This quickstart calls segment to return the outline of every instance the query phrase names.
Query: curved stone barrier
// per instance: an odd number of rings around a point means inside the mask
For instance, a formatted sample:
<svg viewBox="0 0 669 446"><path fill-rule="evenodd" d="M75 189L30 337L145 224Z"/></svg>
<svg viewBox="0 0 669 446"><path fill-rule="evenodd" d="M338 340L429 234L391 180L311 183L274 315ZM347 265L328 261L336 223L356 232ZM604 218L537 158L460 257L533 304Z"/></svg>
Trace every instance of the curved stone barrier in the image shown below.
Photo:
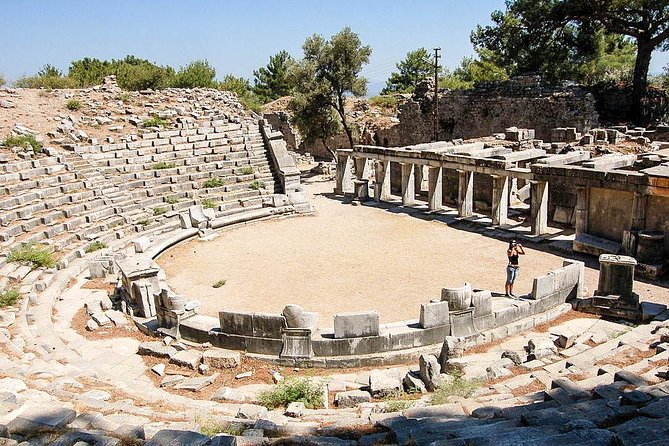
<svg viewBox="0 0 669 446"><path fill-rule="evenodd" d="M466 310L471 306L472 296L472 289L470 283L465 283L464 286L456 288L443 288L441 294L441 301L447 301L451 310Z"/></svg>

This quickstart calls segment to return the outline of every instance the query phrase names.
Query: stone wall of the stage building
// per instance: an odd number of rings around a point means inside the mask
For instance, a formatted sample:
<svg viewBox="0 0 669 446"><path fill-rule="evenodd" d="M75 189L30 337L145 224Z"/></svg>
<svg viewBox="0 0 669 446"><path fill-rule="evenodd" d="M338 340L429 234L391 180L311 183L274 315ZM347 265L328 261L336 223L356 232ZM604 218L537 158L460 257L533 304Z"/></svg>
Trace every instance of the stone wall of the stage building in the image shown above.
<svg viewBox="0 0 669 446"><path fill-rule="evenodd" d="M537 139L549 140L551 129L559 127L575 127L580 132L586 131L596 126L599 121L595 97L583 88L576 86L560 87L545 85L539 76L522 76L505 81L480 83L474 90L452 91L440 94L440 121L439 140L480 137L502 132L507 128L513 126L535 129ZM432 141L433 137L433 103L432 94L429 88L422 88L400 108L398 117L401 122L388 130L378 130L376 140L387 140L389 146L402 146Z"/></svg>
<svg viewBox="0 0 669 446"><path fill-rule="evenodd" d="M292 151L296 151L301 142L298 138L289 121L289 115L285 112L275 112L271 113L264 113L263 118L276 130L281 132L286 143L287 149Z"/></svg>
<svg viewBox="0 0 669 446"><path fill-rule="evenodd" d="M631 227L633 197L632 193L610 189L591 188L590 193L588 219L588 233L596 236L615 241L622 241L623 231Z"/></svg>
<svg viewBox="0 0 669 446"><path fill-rule="evenodd" d="M669 197L653 196L649 196L647 205L646 216L646 230L655 230L664 232L665 234L669 234ZM669 252L669 237L665 237L665 249L668 254Z"/></svg>

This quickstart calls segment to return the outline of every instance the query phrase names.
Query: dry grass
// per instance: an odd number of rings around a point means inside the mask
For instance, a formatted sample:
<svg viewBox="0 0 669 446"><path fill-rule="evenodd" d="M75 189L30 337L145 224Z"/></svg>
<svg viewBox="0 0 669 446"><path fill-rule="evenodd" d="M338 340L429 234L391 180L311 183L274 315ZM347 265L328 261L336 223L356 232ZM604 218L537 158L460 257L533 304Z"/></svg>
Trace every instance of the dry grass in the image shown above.
<svg viewBox="0 0 669 446"><path fill-rule="evenodd" d="M157 338L148 336L143 333L136 327L132 321L128 318L128 325L124 327L118 327L113 325L101 327L94 331L90 331L86 330L86 323L90 318L86 312L85 308L81 307L75 314L70 323L72 329L85 338L91 340L97 340L115 338L132 338L144 342L154 340Z"/></svg>
<svg viewBox="0 0 669 446"><path fill-rule="evenodd" d="M115 290L115 285L101 278L97 278L88 280L83 284L79 287L83 289L88 289L103 290L107 291L108 295L112 295Z"/></svg>
<svg viewBox="0 0 669 446"><path fill-rule="evenodd" d="M586 318L591 319L601 319L601 317L597 315L579 312L574 310L570 310L557 318L540 325L534 327L532 331L543 333L548 332L552 328L556 326L575 319L582 319Z"/></svg>
<svg viewBox="0 0 669 446"><path fill-rule="evenodd" d="M599 366L607 364L613 365L622 368L631 365L648 358L654 356L655 352L652 348L646 351L642 351L632 347L630 348L611 356L607 356L597 361L595 365Z"/></svg>
<svg viewBox="0 0 669 446"><path fill-rule="evenodd" d="M544 391L546 388L544 384L539 380L535 379L530 383L524 386L521 386L511 390L512 395L515 397L532 394L537 392Z"/></svg>

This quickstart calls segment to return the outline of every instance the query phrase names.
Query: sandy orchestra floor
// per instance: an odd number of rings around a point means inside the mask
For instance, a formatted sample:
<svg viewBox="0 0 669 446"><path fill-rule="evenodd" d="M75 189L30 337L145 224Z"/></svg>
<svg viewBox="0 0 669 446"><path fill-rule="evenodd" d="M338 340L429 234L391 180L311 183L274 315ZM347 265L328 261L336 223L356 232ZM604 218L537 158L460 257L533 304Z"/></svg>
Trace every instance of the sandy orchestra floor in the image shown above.
<svg viewBox="0 0 669 446"><path fill-rule="evenodd" d="M170 285L178 293L200 300L202 313L216 316L221 309L232 309L280 313L287 303L301 304L306 310L320 312L320 327L331 327L333 314L342 312L374 309L379 312L382 323L418 318L420 304L438 298L442 287L457 286L469 281L474 288L504 293L507 242L452 228L440 222L426 221L409 215L371 207L346 204L325 195L332 191L332 182L307 184L307 190L317 211L315 216L272 220L224 231L215 240L207 242L193 240L177 246L162 255L157 262L166 270ZM527 255L521 257L521 272L515 288L515 295L531 292L533 278L561 266L563 257L527 247ZM669 303L669 290L640 282L635 288L643 299ZM596 289L598 275L597 269L586 268L586 288L591 294ZM217 289L211 286L220 279L225 279L225 285Z"/></svg>

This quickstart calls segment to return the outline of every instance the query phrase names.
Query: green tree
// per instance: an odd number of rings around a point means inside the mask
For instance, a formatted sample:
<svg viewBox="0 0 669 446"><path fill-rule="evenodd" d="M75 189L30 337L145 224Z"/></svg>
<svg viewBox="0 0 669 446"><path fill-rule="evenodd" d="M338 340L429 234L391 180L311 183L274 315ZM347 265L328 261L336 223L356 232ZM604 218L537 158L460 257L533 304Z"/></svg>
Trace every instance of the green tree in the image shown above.
<svg viewBox="0 0 669 446"><path fill-rule="evenodd" d="M332 96L326 83L318 80L315 74L315 68L313 64L303 65L299 70L291 70L291 80L294 84L302 86L289 103L289 108L291 112L291 122L295 125L306 142L313 143L320 140L332 157L336 160L336 151L327 144L329 138L341 132L342 128L339 117L332 104Z"/></svg>
<svg viewBox="0 0 669 446"><path fill-rule="evenodd" d="M45 64L39 71L38 69L37 76L40 77L62 77L63 73L58 69L54 66L50 64Z"/></svg>
<svg viewBox="0 0 669 446"><path fill-rule="evenodd" d="M350 146L354 144L352 131L347 121L345 113L345 95L365 95L367 80L360 75L363 65L367 64L372 51L370 47L362 45L358 35L347 27L327 40L319 35L314 35L307 38L303 46L304 56L303 60L295 66L295 77L305 79L302 83L298 82L294 83L297 94L302 94L306 100L322 100L324 107L332 107L338 114L343 128L347 136ZM309 88L315 88L319 95L309 94Z"/></svg>
<svg viewBox="0 0 669 446"><path fill-rule="evenodd" d="M268 103L281 97L290 95L292 88L289 78L288 73L293 60L289 53L285 51L282 51L270 57L269 63L266 67L262 67L254 71L255 80L254 81L253 91L262 103Z"/></svg>
<svg viewBox="0 0 669 446"><path fill-rule="evenodd" d="M0 87L4 86L6 84L6 80L2 74L0 74Z"/></svg>
<svg viewBox="0 0 669 446"><path fill-rule="evenodd" d="M391 73L381 94L400 93L409 93L413 92L417 84L434 73L434 64L428 51L423 47L411 52L406 53L405 59L396 64L398 71Z"/></svg>
<svg viewBox="0 0 669 446"><path fill-rule="evenodd" d="M178 88L195 88L199 87L204 88L214 88L216 85L214 80L216 73L215 69L205 60L197 60L192 62L185 67L181 67L174 77L172 82L172 86Z"/></svg>
<svg viewBox="0 0 669 446"><path fill-rule="evenodd" d="M493 26L479 27L472 33L471 39L477 49L486 48L498 56L498 63L511 73L538 71L550 74L553 79L579 79L593 62L601 58L607 48L600 44L606 33L629 37L636 46L636 51L632 81L636 119L641 122L643 98L647 87L648 71L652 53L656 49L669 49L669 0L507 0L506 12L496 11L492 13ZM618 47L608 48L624 52L629 50L629 46L623 45Z"/></svg>
<svg viewBox="0 0 669 446"><path fill-rule="evenodd" d="M261 111L261 107L260 102L257 97L253 92L250 83L247 79L228 74L216 86L219 90L230 91L234 92L237 96L239 100L246 108L258 113Z"/></svg>
<svg viewBox="0 0 669 446"><path fill-rule="evenodd" d="M99 60L100 59L86 57L71 63L68 73L68 77L79 87L87 87L101 84L105 76L115 73L111 62Z"/></svg>

